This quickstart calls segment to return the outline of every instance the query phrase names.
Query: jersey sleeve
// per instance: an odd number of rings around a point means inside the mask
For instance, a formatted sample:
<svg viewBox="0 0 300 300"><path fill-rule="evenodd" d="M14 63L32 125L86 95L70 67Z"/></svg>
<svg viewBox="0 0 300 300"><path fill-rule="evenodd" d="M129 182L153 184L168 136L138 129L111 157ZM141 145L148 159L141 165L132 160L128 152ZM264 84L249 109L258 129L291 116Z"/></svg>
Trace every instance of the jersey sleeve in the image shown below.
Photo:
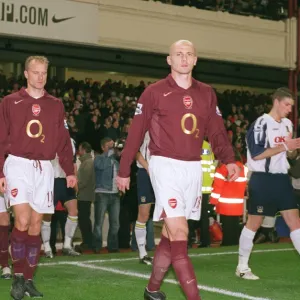
<svg viewBox="0 0 300 300"><path fill-rule="evenodd" d="M4 178L3 167L4 167L5 155L7 147L8 140L10 127L9 126L9 100L4 98L2 102L0 104L0 178Z"/></svg>
<svg viewBox="0 0 300 300"><path fill-rule="evenodd" d="M120 167L118 175L121 177L126 178L130 176L131 164L135 158L136 154L139 150L144 139L145 134L149 127L151 118L152 118L154 107L154 99L153 92L148 87L143 93L140 98L137 106L133 120L129 130L124 149L121 156Z"/></svg>
<svg viewBox="0 0 300 300"><path fill-rule="evenodd" d="M217 100L215 92L211 88L211 104L209 108L209 115L208 122L206 128L207 135L213 151L217 157L222 163L226 164L235 162L235 158L232 146L228 137L224 124L221 113L217 105Z"/></svg>
<svg viewBox="0 0 300 300"><path fill-rule="evenodd" d="M267 124L263 118L260 118L252 124L247 132L246 138L247 146L251 155L252 159L253 158L261 154L268 148L267 133Z"/></svg>
<svg viewBox="0 0 300 300"><path fill-rule="evenodd" d="M71 139L69 133L68 129L67 124L64 117L64 111L63 104L61 104L60 107L60 113L59 134L59 138L57 150L60 165L66 174L66 176L73 175L74 175L73 154Z"/></svg>

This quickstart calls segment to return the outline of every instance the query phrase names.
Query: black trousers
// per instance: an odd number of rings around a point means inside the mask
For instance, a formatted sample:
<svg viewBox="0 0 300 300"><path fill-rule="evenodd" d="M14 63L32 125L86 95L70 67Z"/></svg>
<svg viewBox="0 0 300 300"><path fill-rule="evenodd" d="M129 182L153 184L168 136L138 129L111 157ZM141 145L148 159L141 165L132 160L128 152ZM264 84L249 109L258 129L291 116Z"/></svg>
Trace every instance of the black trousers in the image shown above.
<svg viewBox="0 0 300 300"><path fill-rule="evenodd" d="M58 224L59 224L61 229L62 235L63 240L64 240L65 234L65 226L67 219L67 212L65 211L57 211L57 209L53 215L52 214L51 225L50 244L51 250L52 248L53 253L56 253L56 248L57 234Z"/></svg>
<svg viewBox="0 0 300 300"><path fill-rule="evenodd" d="M208 211L213 207L209 204L209 200L210 194L203 194L202 197L201 216L200 221L188 220L189 230L189 242L190 244L195 236L195 230L199 228L200 228L200 242L202 246L209 246L211 242L210 240L209 225L209 213Z"/></svg>
<svg viewBox="0 0 300 300"><path fill-rule="evenodd" d="M78 222L79 228L81 232L83 242L88 248L92 248L93 239L92 228L92 223L90 218L91 214L91 206L92 202L90 201L77 201L78 205Z"/></svg>
<svg viewBox="0 0 300 300"><path fill-rule="evenodd" d="M239 239L241 231L240 221L239 223L240 217L238 216L227 216L221 215L221 220L223 232L223 236L222 245L225 246L238 245L239 243Z"/></svg>

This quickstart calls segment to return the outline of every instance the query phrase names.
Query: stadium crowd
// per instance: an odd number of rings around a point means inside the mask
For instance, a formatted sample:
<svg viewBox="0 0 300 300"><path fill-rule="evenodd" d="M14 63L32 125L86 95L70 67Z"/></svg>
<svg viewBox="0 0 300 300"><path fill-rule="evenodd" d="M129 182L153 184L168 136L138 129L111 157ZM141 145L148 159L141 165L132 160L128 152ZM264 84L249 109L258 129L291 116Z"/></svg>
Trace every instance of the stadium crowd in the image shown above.
<svg viewBox="0 0 300 300"><path fill-rule="evenodd" d="M142 0L145 1L158 1L163 3L175 5L180 6L186 6L195 7L199 9L228 12L234 14L246 16L256 16L265 19L277 20L281 20L287 18L288 6L288 0Z"/></svg>

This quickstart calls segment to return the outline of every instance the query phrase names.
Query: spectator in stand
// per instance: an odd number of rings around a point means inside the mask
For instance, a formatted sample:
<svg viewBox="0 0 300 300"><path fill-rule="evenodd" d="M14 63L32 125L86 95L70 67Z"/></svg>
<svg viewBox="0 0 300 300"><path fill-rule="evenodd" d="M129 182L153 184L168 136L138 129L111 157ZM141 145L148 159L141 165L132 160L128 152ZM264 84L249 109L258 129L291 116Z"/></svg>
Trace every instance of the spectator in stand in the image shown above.
<svg viewBox="0 0 300 300"><path fill-rule="evenodd" d="M109 129L108 127L107 134L108 138L109 137L114 141L116 141L120 136L121 131L120 133L119 121L117 120L113 120L112 125Z"/></svg>

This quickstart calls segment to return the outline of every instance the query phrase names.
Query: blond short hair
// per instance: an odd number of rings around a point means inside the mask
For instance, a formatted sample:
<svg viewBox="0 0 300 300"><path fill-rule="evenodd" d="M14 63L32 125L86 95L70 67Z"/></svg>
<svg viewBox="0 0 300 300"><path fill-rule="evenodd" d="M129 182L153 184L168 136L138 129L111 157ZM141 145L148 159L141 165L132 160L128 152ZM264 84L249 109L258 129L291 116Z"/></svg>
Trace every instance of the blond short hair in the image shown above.
<svg viewBox="0 0 300 300"><path fill-rule="evenodd" d="M28 70L28 68L31 62L34 60L40 63L45 64L48 66L49 64L49 60L44 56L31 56L27 58L25 62L25 70Z"/></svg>

